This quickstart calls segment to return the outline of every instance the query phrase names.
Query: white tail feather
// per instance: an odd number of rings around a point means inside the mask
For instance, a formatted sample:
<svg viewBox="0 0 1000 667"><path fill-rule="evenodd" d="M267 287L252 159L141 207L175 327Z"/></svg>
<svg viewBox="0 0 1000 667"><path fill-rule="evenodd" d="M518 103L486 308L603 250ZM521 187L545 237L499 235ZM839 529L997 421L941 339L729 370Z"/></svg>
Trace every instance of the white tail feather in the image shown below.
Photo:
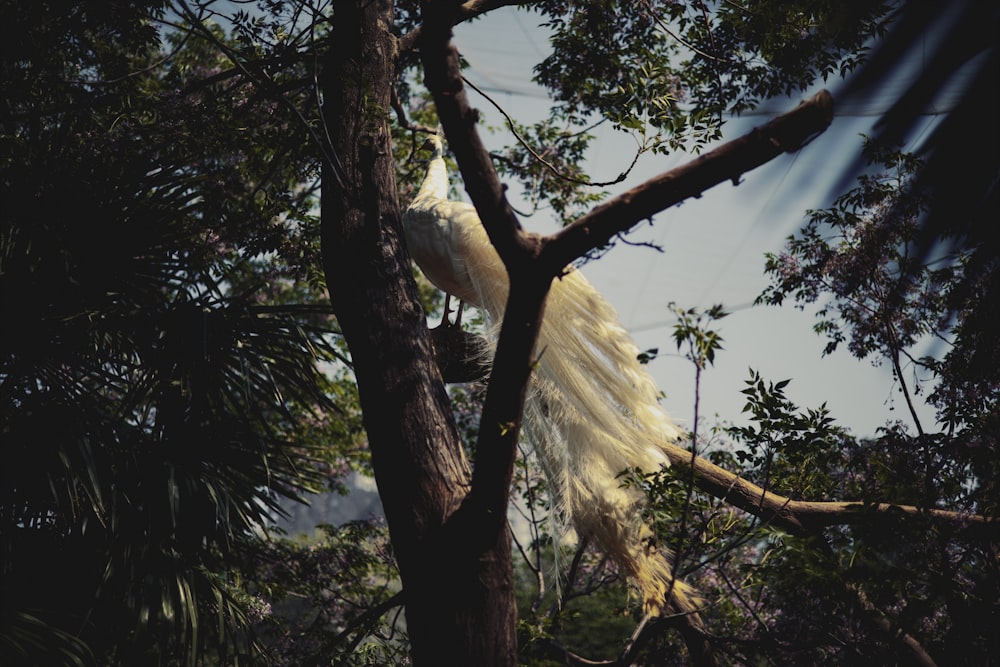
<svg viewBox="0 0 1000 667"><path fill-rule="evenodd" d="M647 612L659 613L669 600L678 611L694 612L690 589L674 579L668 553L656 547L652 530L641 521L642 492L622 485L618 475L629 468L652 472L669 463L659 447L678 438L680 431L659 404L657 385L638 361L639 351L612 307L577 270L571 269L552 284L536 348L538 363L525 409L522 433L542 464L562 515L583 535L590 537L627 572L642 593ZM425 274L439 288L483 310L496 335L504 312L508 290L508 275L471 204L447 200L447 175L438 138L426 181L404 217L408 248Z"/></svg>

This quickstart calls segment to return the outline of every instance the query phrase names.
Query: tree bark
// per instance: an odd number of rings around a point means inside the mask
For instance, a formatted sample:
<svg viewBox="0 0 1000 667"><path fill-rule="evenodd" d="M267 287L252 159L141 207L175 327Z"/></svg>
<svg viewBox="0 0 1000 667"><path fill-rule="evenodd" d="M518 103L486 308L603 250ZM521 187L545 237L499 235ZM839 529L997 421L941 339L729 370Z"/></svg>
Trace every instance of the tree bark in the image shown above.
<svg viewBox="0 0 1000 667"><path fill-rule="evenodd" d="M332 303L352 356L376 478L404 588L407 628L415 665L512 665L516 664L515 613L511 552L505 517L487 516L467 500L471 473L459 439L413 279L410 258L403 244L388 117L397 71L396 41L390 31L394 9L391 0L340 0L335 7L336 24L325 59L321 82L325 101L323 117L330 143L324 152L321 230L324 268Z"/></svg>
<svg viewBox="0 0 1000 667"><path fill-rule="evenodd" d="M465 459L404 248L387 116L397 75L397 42L390 31L394 8L391 0L339 0L335 6L336 23L323 70L324 120L330 143L323 151L322 236L324 267L333 306L353 358L377 482L401 575L412 656L415 665L515 665L517 656L511 549L506 523L506 510L521 409L530 372L532 349L550 279L572 258L654 212L796 148L830 122L830 98L823 93L795 111L739 140L607 203L548 240L524 233L503 198L502 189L475 131L475 118L465 100L447 32L455 16L425 23L419 36L428 82L472 198L511 274L511 294L482 421L475 476ZM799 506L710 468L679 449L673 462L695 465L700 486L751 512L766 512L767 519L793 532L813 531L831 508L841 518L849 508Z"/></svg>
<svg viewBox="0 0 1000 667"><path fill-rule="evenodd" d="M594 249L604 246L617 234L628 230L638 223L691 197L699 197L705 191L725 181L738 184L742 175L768 162L783 153L796 152L813 138L827 129L832 121L834 112L832 95L823 89L790 111L678 167L662 173L598 206L549 238L543 253L543 261L557 270Z"/></svg>
<svg viewBox="0 0 1000 667"><path fill-rule="evenodd" d="M664 444L662 449L673 466L693 467L694 483L699 489L740 509L775 527L795 535L815 535L827 526L867 523L879 516L914 517L928 517L949 525L953 528L995 534L1000 533L1000 522L984 515L969 515L940 509L882 503L867 504L859 501L803 501L790 499L758 486L676 445Z"/></svg>

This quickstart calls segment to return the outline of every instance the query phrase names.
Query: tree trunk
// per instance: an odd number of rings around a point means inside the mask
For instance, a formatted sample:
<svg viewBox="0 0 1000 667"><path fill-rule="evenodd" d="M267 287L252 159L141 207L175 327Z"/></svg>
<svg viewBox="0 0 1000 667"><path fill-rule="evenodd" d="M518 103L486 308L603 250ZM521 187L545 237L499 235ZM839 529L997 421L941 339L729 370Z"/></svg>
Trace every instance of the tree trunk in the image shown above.
<svg viewBox="0 0 1000 667"><path fill-rule="evenodd" d="M434 355L402 236L388 117L397 64L395 39L389 31L393 15L392 0L341 0L335 4L335 28L325 59L322 79L324 120L330 143L325 150L322 178L322 243L324 268L333 307L352 355L376 478L404 588L407 625L415 665L512 665L516 663L515 616L510 545L505 522L485 521L466 501L471 477Z"/></svg>

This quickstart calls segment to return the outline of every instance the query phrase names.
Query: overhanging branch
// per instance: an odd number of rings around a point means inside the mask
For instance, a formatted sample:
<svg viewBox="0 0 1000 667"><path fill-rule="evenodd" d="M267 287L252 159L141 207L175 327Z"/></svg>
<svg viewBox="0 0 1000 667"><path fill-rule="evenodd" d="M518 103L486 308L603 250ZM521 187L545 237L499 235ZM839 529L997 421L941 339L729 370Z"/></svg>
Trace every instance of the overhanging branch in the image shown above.
<svg viewBox="0 0 1000 667"><path fill-rule="evenodd" d="M829 126L833 116L833 98L825 89L793 110L679 167L663 173L600 205L548 239L543 255L546 265L558 270L590 251L605 245L617 234L626 231L641 221L725 181L737 182L742 175L766 163L783 153L796 151Z"/></svg>
<svg viewBox="0 0 1000 667"><path fill-rule="evenodd" d="M803 501L793 500L762 488L700 457L692 457L691 452L672 444L666 444L661 447L673 466L694 467L694 484L703 491L753 515L775 527L797 535L815 534L819 529L829 526L857 524L871 520L872 516L892 514L915 517L921 516L934 518L960 528L981 529L1000 532L1000 523L993 518L980 515L968 515L945 510L887 503L868 504L856 501Z"/></svg>
<svg viewBox="0 0 1000 667"><path fill-rule="evenodd" d="M524 233L516 216L505 197L505 189L496 172L489 154L476 129L479 119L478 112L469 105L462 78L458 52L450 40L455 13L462 8L439 2L424 2L424 20L420 42L421 57L424 65L426 86L434 98L439 118L451 151L455 156L467 191L492 242L508 269L526 266L525 260L537 253L537 237Z"/></svg>

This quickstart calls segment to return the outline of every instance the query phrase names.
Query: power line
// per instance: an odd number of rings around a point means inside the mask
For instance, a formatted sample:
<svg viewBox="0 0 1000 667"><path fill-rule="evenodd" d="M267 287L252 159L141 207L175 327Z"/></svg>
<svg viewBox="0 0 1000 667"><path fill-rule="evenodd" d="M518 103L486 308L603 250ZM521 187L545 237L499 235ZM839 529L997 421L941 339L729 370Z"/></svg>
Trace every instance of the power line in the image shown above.
<svg viewBox="0 0 1000 667"><path fill-rule="evenodd" d="M672 319L664 319L627 328L630 334L635 334L663 328L669 325L673 325L677 322L676 317ZM726 313L730 314L750 309L758 305L751 301L733 306L724 308Z"/></svg>

